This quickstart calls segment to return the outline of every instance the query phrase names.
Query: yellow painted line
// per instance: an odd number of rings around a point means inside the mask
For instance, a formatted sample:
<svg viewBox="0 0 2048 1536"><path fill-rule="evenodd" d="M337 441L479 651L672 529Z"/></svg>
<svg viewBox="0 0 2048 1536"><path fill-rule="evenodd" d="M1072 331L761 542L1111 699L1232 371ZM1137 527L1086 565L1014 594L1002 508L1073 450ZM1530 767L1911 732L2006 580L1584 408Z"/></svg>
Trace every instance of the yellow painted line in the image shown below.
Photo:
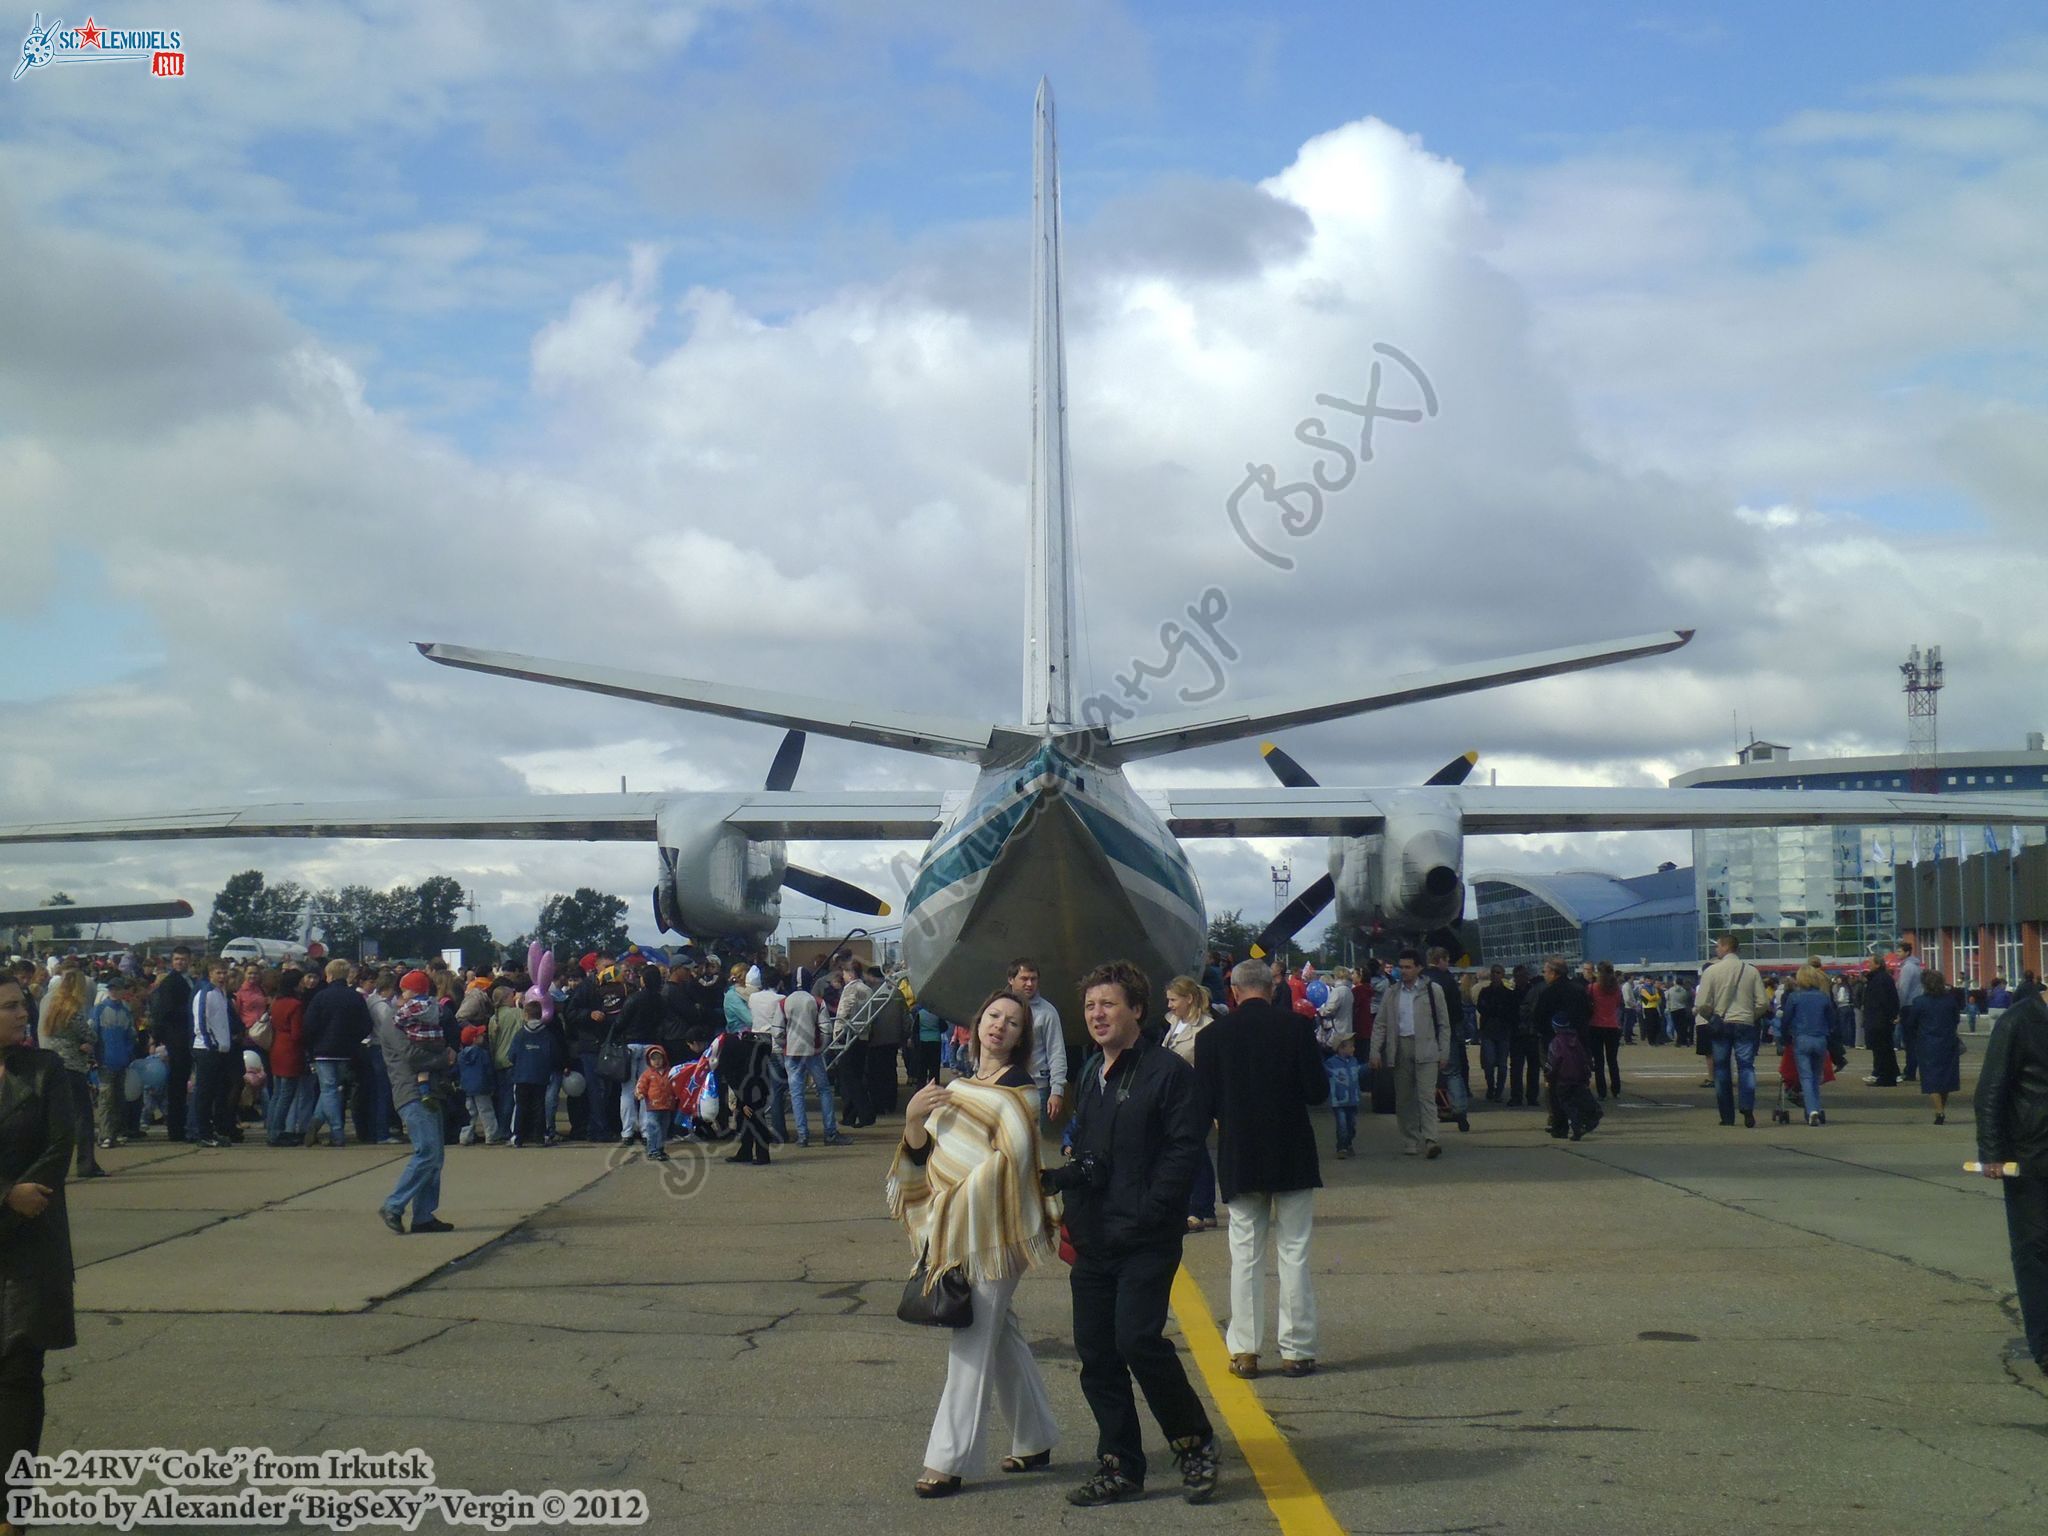
<svg viewBox="0 0 2048 1536"><path fill-rule="evenodd" d="M1170 1300L1183 1335L1223 1419L1260 1486L1284 1536L1344 1536L1345 1528L1338 1522L1248 1382L1230 1374L1228 1352L1203 1293L1185 1265L1175 1275Z"/></svg>

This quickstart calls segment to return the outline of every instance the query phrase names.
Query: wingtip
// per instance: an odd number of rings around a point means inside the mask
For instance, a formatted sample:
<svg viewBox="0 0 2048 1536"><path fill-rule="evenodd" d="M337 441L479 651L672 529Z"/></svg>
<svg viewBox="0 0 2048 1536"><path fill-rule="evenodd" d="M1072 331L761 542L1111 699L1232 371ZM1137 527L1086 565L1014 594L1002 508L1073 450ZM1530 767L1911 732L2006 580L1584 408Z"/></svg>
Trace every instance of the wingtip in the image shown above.
<svg viewBox="0 0 2048 1536"><path fill-rule="evenodd" d="M1696 634L1696 629L1680 629L1675 631L1679 638L1679 645L1689 644Z"/></svg>

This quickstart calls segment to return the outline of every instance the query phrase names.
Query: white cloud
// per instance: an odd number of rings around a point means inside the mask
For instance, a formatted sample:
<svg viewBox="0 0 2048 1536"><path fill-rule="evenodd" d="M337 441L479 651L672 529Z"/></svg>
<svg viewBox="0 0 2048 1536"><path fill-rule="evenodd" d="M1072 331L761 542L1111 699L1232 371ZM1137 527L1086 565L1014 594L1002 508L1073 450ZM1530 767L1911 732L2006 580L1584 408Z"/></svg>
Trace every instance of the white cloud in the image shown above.
<svg viewBox="0 0 2048 1536"><path fill-rule="evenodd" d="M1326 783L1412 783L1467 746L1509 783L1643 784L1726 754L1730 712L1803 749L1893 745L1897 655L1908 638L1942 643L1953 667L1945 740L2017 744L2048 646L2009 601L2048 576L2040 404L2004 381L2039 374L2048 162L2022 146L1970 170L1854 172L1854 144L1758 146L1763 174L1641 145L1474 188L1464 169L1383 122L1336 125L1255 186L1194 178L1143 186L1073 233L1069 296L1071 411L1090 656L1097 683L1157 651L1157 626L1213 584L1228 590L1232 697L1346 684L1409 668L1697 622L1701 638L1674 658L1299 732L1287 745ZM162 669L13 712L0 759L9 816L104 813L269 797L347 798L759 783L772 732L428 667L405 642L439 638L1003 719L1015 712L1022 587L1026 316L995 279L988 226L942 231L876 277L779 308L696 282L676 254L623 239L612 270L547 308L507 287L531 340L521 436L496 451L454 449L379 406L378 359L138 243L80 234L31 196L0 244L0 261L86 263L139 301L69 348L18 309L0 317L0 456L12 552L32 581L68 542L108 551L116 589L163 637ZM587 880L644 899L648 851L563 845L168 844L10 852L0 895L206 893L248 864L327 883L457 874L503 933L526 926L541 895ZM1257 533L1302 562L1280 574L1238 544L1224 502L1254 463L1298 482L1319 460L1294 435L1305 417L1354 443L1357 420L1317 395L1362 401L1379 343L1417 360L1441 399L1434 419L1377 426L1373 456L1300 541L1254 500ZM1195 847L1212 904L1266 911L1272 858L1319 871L1322 840ZM382 257L419 268L421 311L478 262L476 225L423 215L384 237ZM817 742L804 783L960 784L959 769ZM403 80L346 112L406 132L462 105L464 75ZM1682 838L1510 844L1472 858L1647 868ZM1140 782L1260 783L1251 745L1148 765ZM796 851L796 857L901 896L900 849ZM1873 522L1867 502L1920 496L1966 512L1932 529ZM1414 404L1415 383L1388 363L1382 403ZM84 405L120 401L120 431Z"/></svg>

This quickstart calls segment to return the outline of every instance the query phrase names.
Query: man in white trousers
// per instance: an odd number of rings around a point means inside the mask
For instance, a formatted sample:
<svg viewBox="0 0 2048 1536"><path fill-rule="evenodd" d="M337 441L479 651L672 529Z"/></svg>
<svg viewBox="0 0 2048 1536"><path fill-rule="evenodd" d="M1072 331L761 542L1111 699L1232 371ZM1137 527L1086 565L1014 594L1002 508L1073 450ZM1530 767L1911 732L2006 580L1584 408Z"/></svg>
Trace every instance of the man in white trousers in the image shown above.
<svg viewBox="0 0 2048 1536"><path fill-rule="evenodd" d="M1282 1375L1307 1376L1315 1369L1318 1320L1308 1264L1315 1189L1322 1185L1310 1108L1327 1101L1329 1088L1313 1021L1274 1004L1275 975L1264 961L1246 960L1230 972L1233 1009L1196 1038L1196 1075L1206 1113L1218 1124L1217 1171L1220 1196L1228 1205L1232 1268L1230 1317L1225 1336L1233 1374L1249 1380L1257 1377L1265 1329L1264 1272L1269 1242L1276 1254L1279 1279L1278 1340Z"/></svg>

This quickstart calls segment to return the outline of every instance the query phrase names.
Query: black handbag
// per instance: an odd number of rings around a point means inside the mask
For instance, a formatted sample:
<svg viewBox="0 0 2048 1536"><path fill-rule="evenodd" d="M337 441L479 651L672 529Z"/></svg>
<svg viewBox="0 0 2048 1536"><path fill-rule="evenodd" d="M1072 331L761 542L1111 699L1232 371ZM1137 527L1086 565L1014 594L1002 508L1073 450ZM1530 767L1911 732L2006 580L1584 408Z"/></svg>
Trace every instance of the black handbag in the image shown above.
<svg viewBox="0 0 2048 1536"><path fill-rule="evenodd" d="M613 1082L623 1084L630 1075L630 1051L626 1043L615 1040L609 1032L598 1053L597 1070L599 1076Z"/></svg>
<svg viewBox="0 0 2048 1536"><path fill-rule="evenodd" d="M921 1258L916 1270L907 1282L897 1310L899 1320L916 1325L951 1328L971 1327L973 1317L971 1289L963 1271L957 1266L944 1272L927 1288L926 1262Z"/></svg>

